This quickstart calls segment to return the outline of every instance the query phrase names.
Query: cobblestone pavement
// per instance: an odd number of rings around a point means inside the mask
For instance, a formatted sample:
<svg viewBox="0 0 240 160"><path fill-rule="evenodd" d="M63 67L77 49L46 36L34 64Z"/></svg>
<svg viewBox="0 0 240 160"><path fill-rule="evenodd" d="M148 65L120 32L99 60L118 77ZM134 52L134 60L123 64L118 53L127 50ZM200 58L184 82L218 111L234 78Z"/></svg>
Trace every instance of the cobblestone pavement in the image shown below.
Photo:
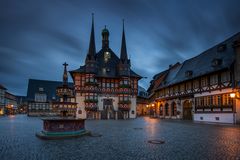
<svg viewBox="0 0 240 160"><path fill-rule="evenodd" d="M35 133L41 130L42 126L42 121L38 118L27 117L23 115L19 115L14 117L0 117L0 160L49 160L60 160L64 159L68 160L81 159L85 160L90 159L97 159L101 160L108 159L124 159L122 160L135 159L143 160L158 159L207 159L211 160L218 159L235 159L240 160L240 126L226 125L203 124L186 121L169 120L165 120L145 118L138 118L134 120L90 120L86 121L86 128L96 134L101 134L101 137L89 137L87 136L76 139L58 140L50 140L52 141L41 140L35 137ZM164 140L165 144L151 144L147 141L156 139Z"/></svg>

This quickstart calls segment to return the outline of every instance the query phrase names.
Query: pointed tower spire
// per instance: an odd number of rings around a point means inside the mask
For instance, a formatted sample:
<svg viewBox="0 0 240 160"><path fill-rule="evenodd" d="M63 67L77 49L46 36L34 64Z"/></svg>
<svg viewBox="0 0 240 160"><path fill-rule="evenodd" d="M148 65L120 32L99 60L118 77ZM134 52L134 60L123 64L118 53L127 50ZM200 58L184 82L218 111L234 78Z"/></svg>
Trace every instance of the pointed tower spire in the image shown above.
<svg viewBox="0 0 240 160"><path fill-rule="evenodd" d="M123 61L127 61L128 59L126 45L125 35L124 24L124 18L123 20L123 26L122 39L121 50L120 59Z"/></svg>
<svg viewBox="0 0 240 160"><path fill-rule="evenodd" d="M92 25L90 39L89 48L85 61L86 68L86 72L90 73L94 73L98 70L96 70L97 66L96 59L96 51L95 42L94 27L94 15L92 12Z"/></svg>
<svg viewBox="0 0 240 160"><path fill-rule="evenodd" d="M63 64L64 68L63 79L63 85L67 85L68 83L68 79L67 68L68 64L66 62Z"/></svg>
<svg viewBox="0 0 240 160"><path fill-rule="evenodd" d="M130 76L130 65L131 67L130 60L128 58L126 46L125 34L124 25L124 19L123 22L123 27L122 38L121 51L120 55L119 68L119 75L122 76Z"/></svg>
<svg viewBox="0 0 240 160"><path fill-rule="evenodd" d="M94 27L94 13L92 13L92 25L90 39L89 48L88 53L86 59L87 60L94 60L94 59L96 52L95 42Z"/></svg>

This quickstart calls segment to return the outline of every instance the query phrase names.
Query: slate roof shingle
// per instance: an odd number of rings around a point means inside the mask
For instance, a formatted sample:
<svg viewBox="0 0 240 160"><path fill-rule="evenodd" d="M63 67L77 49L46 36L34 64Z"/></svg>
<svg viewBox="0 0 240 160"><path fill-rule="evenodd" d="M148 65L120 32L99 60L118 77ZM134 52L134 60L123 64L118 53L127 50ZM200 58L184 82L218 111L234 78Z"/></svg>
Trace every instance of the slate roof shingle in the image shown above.
<svg viewBox="0 0 240 160"><path fill-rule="evenodd" d="M34 101L35 95L35 93L40 93L39 88L43 88L42 94L43 93L45 93L47 96L47 101L51 101L54 96L57 100L58 98L56 94L56 88L60 86L62 86L63 82L59 81L40 80L34 79L29 79L27 93L27 100L30 101ZM73 83L69 82L68 85L71 87L73 87Z"/></svg>
<svg viewBox="0 0 240 160"><path fill-rule="evenodd" d="M233 47L231 46L235 43L234 42L240 39L240 32L231 37L209 49L194 57L184 61L181 65L179 65L176 67L172 67L164 71L157 74L153 77L153 83L155 83L159 76L163 73L167 72L167 76L165 78L163 82L158 85L157 89L163 88L168 86L199 77L208 74L219 71L225 69L230 69L230 68L235 60L235 52ZM213 61L215 60L220 60L221 62L219 65L213 66ZM190 76L186 76L186 72L189 72L187 71L191 71L192 75Z"/></svg>
<svg viewBox="0 0 240 160"><path fill-rule="evenodd" d="M104 59L104 54L105 50L103 49L102 49L96 54L96 58L98 66L98 71L96 76L98 77L102 77L115 78L119 77L118 72L118 65L120 60L114 52L109 48L108 51L111 55L111 57L108 62L105 62ZM85 66L79 66L81 67L75 70L69 71L71 74L74 73L85 73L86 69L85 70ZM140 78L142 77L136 73L132 70L130 68L130 76ZM104 68L109 69L108 71L104 72L103 69Z"/></svg>

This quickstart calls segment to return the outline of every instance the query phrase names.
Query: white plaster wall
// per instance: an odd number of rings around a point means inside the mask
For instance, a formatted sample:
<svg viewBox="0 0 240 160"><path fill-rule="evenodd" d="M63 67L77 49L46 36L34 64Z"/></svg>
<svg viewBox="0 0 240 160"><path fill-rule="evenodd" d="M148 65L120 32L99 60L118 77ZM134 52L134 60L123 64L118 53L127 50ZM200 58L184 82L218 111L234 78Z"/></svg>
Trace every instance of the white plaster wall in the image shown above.
<svg viewBox="0 0 240 160"><path fill-rule="evenodd" d="M176 118L181 119L182 118L183 112L183 107L181 101L182 100L176 100L177 108L177 113L179 110L180 114L176 116L178 117Z"/></svg>
<svg viewBox="0 0 240 160"><path fill-rule="evenodd" d="M115 112L116 111L118 111L118 106L119 98L117 97L111 97L113 100L113 104Z"/></svg>
<svg viewBox="0 0 240 160"><path fill-rule="evenodd" d="M194 117L194 121L210 122L223 123L229 123L233 124L234 122L234 113L195 113L193 117ZM219 120L216 120L216 117L219 117ZM201 118L201 117L203 117L202 121Z"/></svg>
<svg viewBox="0 0 240 160"><path fill-rule="evenodd" d="M85 97L84 96L80 96L80 93L77 93L76 96L77 110L76 117L79 118L86 119L85 102L84 104ZM79 110L83 111L82 112L82 114L79 114Z"/></svg>
<svg viewBox="0 0 240 160"><path fill-rule="evenodd" d="M131 108L129 112L129 118L136 118L136 105L137 107L136 101L136 97L132 97L131 100ZM132 111L134 111L134 114L132 114Z"/></svg>
<svg viewBox="0 0 240 160"><path fill-rule="evenodd" d="M103 109L103 99L102 101L103 97L99 96L98 97L98 108L101 112Z"/></svg>

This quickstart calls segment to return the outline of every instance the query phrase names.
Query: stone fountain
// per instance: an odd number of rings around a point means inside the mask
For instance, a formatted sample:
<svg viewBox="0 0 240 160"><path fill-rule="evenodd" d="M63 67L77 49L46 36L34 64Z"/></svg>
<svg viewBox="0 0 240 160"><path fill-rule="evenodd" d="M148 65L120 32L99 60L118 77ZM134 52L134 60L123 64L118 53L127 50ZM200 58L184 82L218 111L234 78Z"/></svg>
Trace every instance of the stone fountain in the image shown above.
<svg viewBox="0 0 240 160"><path fill-rule="evenodd" d="M75 114L77 110L77 104L75 101L74 90L73 88L68 86L68 82L67 67L68 64L64 63L63 84L63 85L58 87L56 91L57 95L61 98L56 102L53 102L53 110L60 115L57 117L42 118L43 122L43 130L37 133L36 132L36 136L42 139L59 139L68 138L79 137L85 135L89 135L90 133L91 132L85 130L85 119L82 119L76 118Z"/></svg>

